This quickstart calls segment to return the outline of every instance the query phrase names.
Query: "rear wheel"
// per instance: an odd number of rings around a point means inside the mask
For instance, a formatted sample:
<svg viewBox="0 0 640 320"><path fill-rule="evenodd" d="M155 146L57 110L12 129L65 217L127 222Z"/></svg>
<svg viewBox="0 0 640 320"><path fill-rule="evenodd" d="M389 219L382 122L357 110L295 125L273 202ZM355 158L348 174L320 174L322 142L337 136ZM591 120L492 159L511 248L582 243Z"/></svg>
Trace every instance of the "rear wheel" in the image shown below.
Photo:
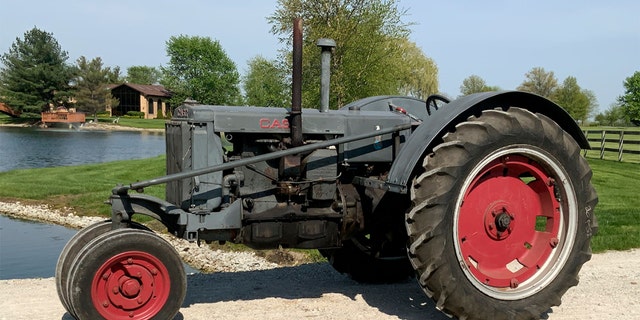
<svg viewBox="0 0 640 320"><path fill-rule="evenodd" d="M163 239L152 232L132 229L117 229L99 236L90 242L80 251L75 260L68 281L69 302L75 316L80 319L172 319L178 312L186 293L186 280L182 263L175 249Z"/></svg>
<svg viewBox="0 0 640 320"><path fill-rule="evenodd" d="M583 263L590 259L591 253L589 240L596 228L593 210L598 198L590 182L591 172L575 141L554 122L544 116L516 108L507 111L489 110L458 125L456 129L443 137L443 142L424 159L424 173L415 178L411 193L413 204L407 216L407 228L410 240L410 257L424 291L435 300L439 309L463 319L537 319L552 306L560 304L561 295L578 283L578 273Z"/></svg>

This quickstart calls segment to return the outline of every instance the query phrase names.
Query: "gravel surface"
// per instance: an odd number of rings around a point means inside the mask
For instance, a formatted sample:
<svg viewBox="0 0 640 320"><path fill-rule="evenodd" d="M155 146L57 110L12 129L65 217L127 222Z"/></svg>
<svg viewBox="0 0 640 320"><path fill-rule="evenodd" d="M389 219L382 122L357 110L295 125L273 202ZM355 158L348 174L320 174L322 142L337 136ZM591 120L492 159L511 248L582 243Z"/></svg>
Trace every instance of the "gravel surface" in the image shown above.
<svg viewBox="0 0 640 320"><path fill-rule="evenodd" d="M173 239L173 243L184 258L189 257L216 273L188 275L188 292L184 303L176 319L253 319L257 317L261 319L415 319L442 320L450 319L437 311L432 302L428 300L414 280L392 285L365 285L359 284L336 272L326 263L301 265L292 267L280 267L252 253L232 253L212 250L182 241ZM570 289L563 299L562 305L554 308L544 317L550 319L623 319L636 320L640 317L640 250L597 254L582 268L580 285ZM54 319L71 320L58 299L53 278L38 279L0 280L0 319ZM0 212L20 217L47 221L75 227L84 226L102 219L76 216L69 210L51 210L46 206L34 206L15 203L0 202Z"/></svg>

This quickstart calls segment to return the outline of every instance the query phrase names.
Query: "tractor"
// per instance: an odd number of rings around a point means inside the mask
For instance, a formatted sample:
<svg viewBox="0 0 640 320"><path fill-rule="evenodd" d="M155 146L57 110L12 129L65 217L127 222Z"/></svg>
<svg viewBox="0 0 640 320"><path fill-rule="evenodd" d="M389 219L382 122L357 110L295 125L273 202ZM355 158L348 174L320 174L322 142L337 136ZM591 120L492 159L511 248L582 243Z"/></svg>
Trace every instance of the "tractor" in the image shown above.
<svg viewBox="0 0 640 320"><path fill-rule="evenodd" d="M236 242L255 249L284 248L318 249L336 270L362 282L392 282L414 277L440 311L460 319L538 319L553 306L560 305L563 294L578 283L578 274L583 264L591 258L590 239L598 229L594 209L598 199L591 182L592 171L580 152L590 146L577 124L560 106L540 96L519 91L481 92L453 100L434 94L425 100L402 96L374 96L355 101L335 110L328 109L329 61L334 40L318 39L323 61L320 109L301 108L301 25L295 21L293 39L292 105L288 107L215 106L187 103L176 108L166 126L166 176L116 186L110 194L111 218L80 230L63 249L56 266L56 284L59 298L69 314L79 319L171 319L178 313L186 294L186 277L180 257L169 243L143 225L133 221L134 216L145 215L160 221L173 236L195 242ZM145 187L166 183L166 198L161 199L141 193Z"/></svg>

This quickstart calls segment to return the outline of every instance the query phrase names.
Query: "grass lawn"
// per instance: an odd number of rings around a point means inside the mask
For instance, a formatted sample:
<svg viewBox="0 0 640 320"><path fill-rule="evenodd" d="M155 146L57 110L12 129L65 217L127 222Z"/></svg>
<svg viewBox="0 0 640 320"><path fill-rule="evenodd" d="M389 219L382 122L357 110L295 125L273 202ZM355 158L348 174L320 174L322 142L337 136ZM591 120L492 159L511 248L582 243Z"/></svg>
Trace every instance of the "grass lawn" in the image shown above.
<svg viewBox="0 0 640 320"><path fill-rule="evenodd" d="M113 187L120 183L127 183L165 175L165 156L150 159L119 161L99 164L65 167L18 170L0 173L0 199L11 200L42 202L58 207L73 207L80 215L91 215L110 216L110 207L103 202L108 198ZM640 164L593 159L588 159L594 173L592 181L599 195L599 203L595 210L599 225L599 231L592 241L593 251L598 252L609 250L622 250L640 247L640 193L637 184L640 180ZM145 193L162 198L164 197L164 185L145 188Z"/></svg>
<svg viewBox="0 0 640 320"><path fill-rule="evenodd" d="M144 129L164 129L165 125L166 119L150 119L128 118L120 117L118 120L118 124L122 126L128 127L132 127ZM102 122L112 124L115 118L98 118L98 122ZM91 120L93 118L87 118L87 120Z"/></svg>

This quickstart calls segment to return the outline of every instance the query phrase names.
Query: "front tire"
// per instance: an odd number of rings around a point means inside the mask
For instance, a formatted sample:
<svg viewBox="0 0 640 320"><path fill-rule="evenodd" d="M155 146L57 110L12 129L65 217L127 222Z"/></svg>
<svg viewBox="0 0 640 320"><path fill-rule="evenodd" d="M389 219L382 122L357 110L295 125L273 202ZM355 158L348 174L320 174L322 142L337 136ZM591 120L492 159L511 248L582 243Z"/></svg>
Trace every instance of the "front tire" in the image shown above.
<svg viewBox="0 0 640 320"><path fill-rule="evenodd" d="M74 315L80 319L171 319L177 314L186 294L186 280L182 262L174 248L162 238L150 231L130 229L117 229L101 235L90 242L79 252L70 271L67 290L69 294L69 302Z"/></svg>
<svg viewBox="0 0 640 320"><path fill-rule="evenodd" d="M407 229L409 236L409 255L424 290L436 303L437 308L462 319L537 319L552 306L560 304L561 296L572 286L577 285L579 268L591 258L590 239L597 229L593 209L597 202L597 195L590 183L591 172L576 142L553 121L542 115L517 108L506 110L489 110L456 126L423 162L424 172L415 178L411 191L412 207L407 215Z"/></svg>

